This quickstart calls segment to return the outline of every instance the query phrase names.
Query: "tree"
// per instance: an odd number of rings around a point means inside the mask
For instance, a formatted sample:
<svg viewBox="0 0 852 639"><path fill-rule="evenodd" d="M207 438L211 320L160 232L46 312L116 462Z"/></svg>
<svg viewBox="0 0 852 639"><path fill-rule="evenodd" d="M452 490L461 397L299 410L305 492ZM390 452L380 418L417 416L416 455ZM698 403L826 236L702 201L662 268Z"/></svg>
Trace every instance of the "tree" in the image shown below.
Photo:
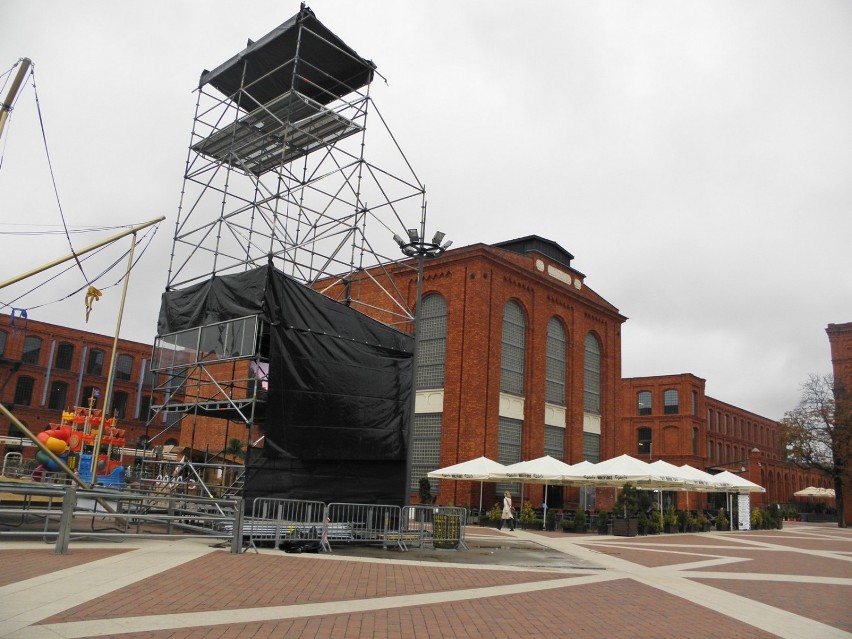
<svg viewBox="0 0 852 639"><path fill-rule="evenodd" d="M433 497L431 494L431 484L429 479L425 477L421 477L418 486L418 498L420 504L427 505L433 503Z"/></svg>
<svg viewBox="0 0 852 639"><path fill-rule="evenodd" d="M241 460L245 458L245 453L244 442L236 437L229 439L226 447L223 452L226 457L229 456L233 458Z"/></svg>
<svg viewBox="0 0 852 639"><path fill-rule="evenodd" d="M852 450L852 405L847 389L835 385L832 376L812 374L802 386L802 395L796 408L786 413L782 421L781 434L782 442L786 447L789 461L802 468L819 470L831 477L834 485L839 527L846 527L842 486L850 475L850 454Z"/></svg>

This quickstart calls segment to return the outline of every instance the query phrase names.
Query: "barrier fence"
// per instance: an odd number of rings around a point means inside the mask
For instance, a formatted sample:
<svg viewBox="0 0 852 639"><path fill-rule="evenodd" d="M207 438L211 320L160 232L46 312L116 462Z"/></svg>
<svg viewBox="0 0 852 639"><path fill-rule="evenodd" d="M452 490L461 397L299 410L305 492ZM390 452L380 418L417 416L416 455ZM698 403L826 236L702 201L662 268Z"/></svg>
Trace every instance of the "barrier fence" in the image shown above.
<svg viewBox="0 0 852 639"><path fill-rule="evenodd" d="M344 503L256 497L247 516L241 499L221 499L156 491L140 492L80 489L75 485L41 485L1 483L0 492L6 495L0 504L0 538L40 536L47 543L55 543L58 555L67 552L68 544L75 539L190 536L219 538L229 541L231 552L242 552L244 548L272 547L293 551L331 551L333 546L354 545L379 545L404 551L410 548L428 546L447 549L466 548L465 537L467 514L465 508Z"/></svg>

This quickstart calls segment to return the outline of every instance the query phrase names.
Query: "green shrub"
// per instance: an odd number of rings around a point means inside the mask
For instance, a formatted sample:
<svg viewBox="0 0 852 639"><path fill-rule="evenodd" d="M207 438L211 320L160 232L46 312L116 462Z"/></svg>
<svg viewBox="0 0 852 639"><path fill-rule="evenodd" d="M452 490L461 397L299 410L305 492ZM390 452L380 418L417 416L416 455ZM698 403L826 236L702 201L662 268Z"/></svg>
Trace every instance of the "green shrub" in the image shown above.
<svg viewBox="0 0 852 639"><path fill-rule="evenodd" d="M720 531L729 530L730 522L723 507L718 512L716 518L716 529Z"/></svg>

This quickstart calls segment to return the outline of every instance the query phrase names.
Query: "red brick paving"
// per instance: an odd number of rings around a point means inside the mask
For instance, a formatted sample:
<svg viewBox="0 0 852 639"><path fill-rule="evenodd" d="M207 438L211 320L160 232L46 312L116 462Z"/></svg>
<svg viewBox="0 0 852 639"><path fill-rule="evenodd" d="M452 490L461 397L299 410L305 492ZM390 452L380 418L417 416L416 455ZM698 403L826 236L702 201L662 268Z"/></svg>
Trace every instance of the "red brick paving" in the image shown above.
<svg viewBox="0 0 852 639"><path fill-rule="evenodd" d="M45 549L32 549L0 550L0 586L4 586L72 567L113 556L134 549L75 549L71 554L57 555L53 553L53 546L45 545Z"/></svg>
<svg viewBox="0 0 852 639"><path fill-rule="evenodd" d="M216 634L207 628L114 635L112 639L210 639L214 637L254 639L277 637L311 637L317 639L392 639L456 637L462 639L539 639L543 637L569 637L573 639L631 639L642 638L669 639L777 639L774 635L660 591L628 580L620 580L574 588L562 588L538 592L460 601L449 604L417 606L366 612L222 626Z"/></svg>
<svg viewBox="0 0 852 639"><path fill-rule="evenodd" d="M852 586L841 586L787 582L783 583L733 580L698 579L703 584L721 589L734 594L767 604L816 621L833 626L852 634L852 615L849 608L852 597Z"/></svg>
<svg viewBox="0 0 852 639"><path fill-rule="evenodd" d="M415 594L558 579L573 576L565 573L524 571L485 570L429 566L347 561L328 561L307 557L261 554L234 555L226 552L215 552L158 574L154 583L147 581L139 582L112 592L109 597L79 605L42 622L49 623L132 616L301 604Z"/></svg>
<svg viewBox="0 0 852 639"><path fill-rule="evenodd" d="M852 561L841 561L793 552L777 551L771 551L725 550L725 557L741 557L749 560L721 565L694 569L705 571L767 574L809 576L847 578L852 578Z"/></svg>

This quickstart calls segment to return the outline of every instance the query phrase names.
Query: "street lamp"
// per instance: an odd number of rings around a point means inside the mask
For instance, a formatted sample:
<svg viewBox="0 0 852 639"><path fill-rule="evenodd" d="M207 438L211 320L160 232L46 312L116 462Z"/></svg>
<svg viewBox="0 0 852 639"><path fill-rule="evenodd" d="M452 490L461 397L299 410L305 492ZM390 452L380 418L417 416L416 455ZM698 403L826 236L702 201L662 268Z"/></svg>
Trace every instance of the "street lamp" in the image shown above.
<svg viewBox="0 0 852 639"><path fill-rule="evenodd" d="M414 315L414 343L412 355L412 380L410 409L409 430L407 443L406 460L405 490L403 504L408 506L410 502L414 430L416 398L416 382L418 351L418 343L420 332L420 311L422 296L424 264L427 257L432 258L439 256L450 247L452 241L444 241L445 233L437 231L430 242L425 240L425 208L421 220L420 232L415 228L407 230L408 242L395 233L393 238L404 255L418 258L417 269L417 282Z"/></svg>

